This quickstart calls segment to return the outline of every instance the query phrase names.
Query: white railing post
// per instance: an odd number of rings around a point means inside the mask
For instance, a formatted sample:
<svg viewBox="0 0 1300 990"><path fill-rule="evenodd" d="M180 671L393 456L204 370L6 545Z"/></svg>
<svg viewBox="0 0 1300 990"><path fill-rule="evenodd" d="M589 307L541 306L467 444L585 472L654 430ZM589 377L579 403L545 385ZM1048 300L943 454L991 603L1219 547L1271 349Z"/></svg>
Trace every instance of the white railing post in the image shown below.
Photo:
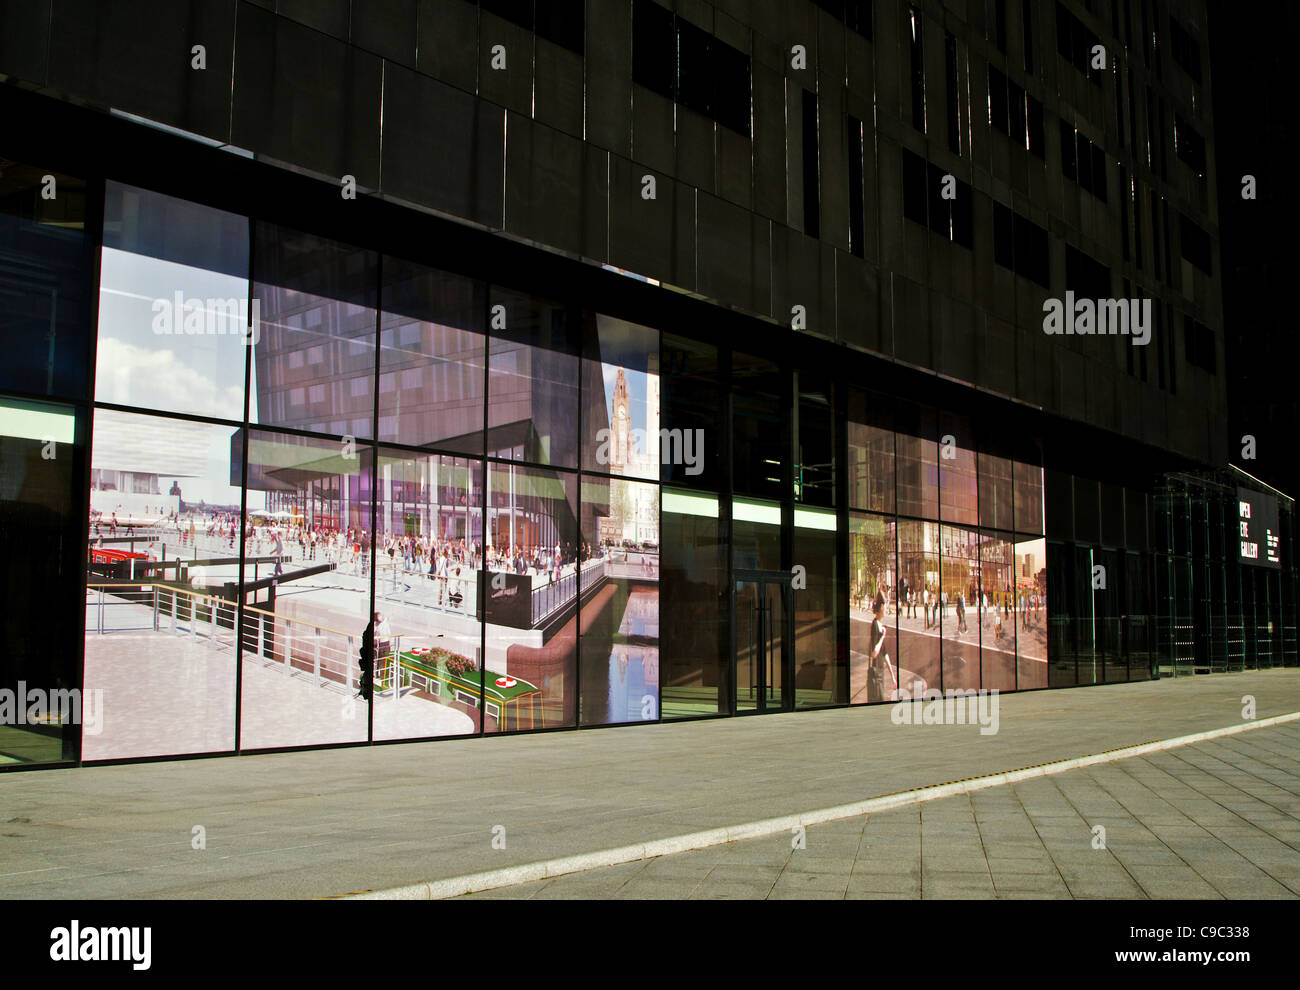
<svg viewBox="0 0 1300 990"><path fill-rule="evenodd" d="M318 626L315 630L314 653L313 661L315 684L319 687L321 683L320 665L321 661L320 656L320 647L321 631Z"/></svg>
<svg viewBox="0 0 1300 990"><path fill-rule="evenodd" d="M196 603L193 595L189 595L190 613L190 634L192 639L197 639L197 612Z"/></svg>
<svg viewBox="0 0 1300 990"><path fill-rule="evenodd" d="M153 606L153 631L157 632L159 628L158 614L159 606L159 592L156 585L152 588Z"/></svg>
<svg viewBox="0 0 1300 990"><path fill-rule="evenodd" d="M265 635L266 615L262 612L258 612L258 633L257 652L259 657L264 661L268 659L266 655L266 639Z"/></svg>
<svg viewBox="0 0 1300 990"><path fill-rule="evenodd" d="M284 624L284 643L285 657L286 675L291 676L292 670L292 630L290 621L287 617L283 620Z"/></svg>
<svg viewBox="0 0 1300 990"><path fill-rule="evenodd" d="M345 688L351 693L353 689L351 682L351 674L352 658L355 652L354 637L350 634L347 638L347 653L343 659L342 667Z"/></svg>
<svg viewBox="0 0 1300 990"><path fill-rule="evenodd" d="M210 599L210 619L209 650L215 648L218 625L218 607L215 599Z"/></svg>
<svg viewBox="0 0 1300 990"><path fill-rule="evenodd" d="M176 615L179 595L174 589L171 594L170 605L170 631L174 636L176 633Z"/></svg>

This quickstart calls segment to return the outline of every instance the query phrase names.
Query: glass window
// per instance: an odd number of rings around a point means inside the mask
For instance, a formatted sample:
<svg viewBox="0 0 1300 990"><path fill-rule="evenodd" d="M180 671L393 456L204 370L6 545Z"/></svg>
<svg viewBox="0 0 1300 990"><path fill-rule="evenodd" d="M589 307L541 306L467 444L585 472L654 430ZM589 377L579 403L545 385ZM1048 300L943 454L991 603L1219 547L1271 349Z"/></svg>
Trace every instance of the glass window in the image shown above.
<svg viewBox="0 0 1300 990"><path fill-rule="evenodd" d="M837 623L836 514L832 511L797 506L794 511L793 564L805 570L795 571L792 583L792 603L794 634L795 707L813 707L844 703L847 699L847 671L837 650Z"/></svg>
<svg viewBox="0 0 1300 990"><path fill-rule="evenodd" d="M659 716L659 583L660 577L659 486L625 479L583 476L582 539L579 557L582 562L581 719L584 724L607 724L656 720Z"/></svg>
<svg viewBox="0 0 1300 990"><path fill-rule="evenodd" d="M664 719L724 713L728 703L729 598L727 592L725 547L719 532L719 503L716 496L665 489L662 496L662 598L664 612L675 620L664 625L661 635L662 665L662 714Z"/></svg>
<svg viewBox="0 0 1300 990"><path fill-rule="evenodd" d="M95 397L101 401L243 422L244 386L249 330L258 307L250 313L248 273L248 218L110 181L106 189L104 243L101 258Z"/></svg>
<svg viewBox="0 0 1300 990"><path fill-rule="evenodd" d="M1009 459L981 452L978 459L979 483L979 521L983 527L1010 530L1013 526L1012 490L1013 462Z"/></svg>
<svg viewBox="0 0 1300 990"><path fill-rule="evenodd" d="M15 704L9 718L0 718L0 764L50 762L77 759L77 745L84 729L90 734L102 727L102 697L80 694L79 589L85 528L78 495L83 483L85 448L85 416L70 406L0 396L0 526L6 556L16 564L7 567L4 589L6 604L0 624L0 688Z"/></svg>
<svg viewBox="0 0 1300 990"><path fill-rule="evenodd" d="M898 700L900 655L898 648L898 625L904 616L914 616L915 606L911 587L898 576L895 520L882 516L853 513L850 517L850 676L849 703L860 703Z"/></svg>
<svg viewBox="0 0 1300 990"><path fill-rule="evenodd" d="M244 526L241 731L242 750L364 741L368 733L365 703L354 697L359 687L361 638L373 616L375 623L375 705L382 704L384 685L389 685L397 640L392 611L383 605L371 609L371 569L374 534L371 492L373 449L346 439L335 441L284 435L254 430L250 441Z"/></svg>
<svg viewBox="0 0 1300 990"><path fill-rule="evenodd" d="M978 521L978 490L973 430L966 418L944 413L940 418L939 468L940 472L940 518L946 522L974 526Z"/></svg>
<svg viewBox="0 0 1300 990"><path fill-rule="evenodd" d="M564 467L577 467L579 346L581 335L580 318L559 305L493 287L491 294L490 324L492 336L489 363L488 455Z"/></svg>
<svg viewBox="0 0 1300 990"><path fill-rule="evenodd" d="M1018 619L1016 644L1017 656L1018 686L1021 690L1048 687L1048 651L1047 647L1048 603L1046 541L1041 538L1016 540L1014 561L1016 588L1015 608Z"/></svg>
<svg viewBox="0 0 1300 990"><path fill-rule="evenodd" d="M0 157L0 279L5 331L5 357L0 363L0 387L41 395L83 399L87 391L88 344L86 327L91 258L85 233L85 181Z"/></svg>
<svg viewBox="0 0 1300 990"><path fill-rule="evenodd" d="M575 474L512 464L489 463L486 515L486 636L484 722L487 733L575 725L577 716L576 676L578 631L577 608L582 548L579 542L577 478Z"/></svg>
<svg viewBox="0 0 1300 990"><path fill-rule="evenodd" d="M835 505L835 432L831 406L832 394L830 381L820 376L801 371L796 378L799 395L798 420L798 444L795 471L794 493L796 501L811 505L831 507Z"/></svg>
<svg viewBox="0 0 1300 990"><path fill-rule="evenodd" d="M697 452L691 463L684 456L679 463L670 458L663 459L661 475L663 481L717 491L723 487L721 448L724 437L719 425L723 422L721 376L717 348L665 333L662 342L662 426L674 437L680 437L684 449L688 438Z"/></svg>
<svg viewBox="0 0 1300 990"><path fill-rule="evenodd" d="M970 690L980 688L980 630L978 622L978 611L974 606L980 583L978 536L973 530L945 525L940 528L941 584L939 590L939 617L942 636L943 690Z"/></svg>
<svg viewBox="0 0 1300 990"><path fill-rule="evenodd" d="M981 584L975 606L978 610L981 642L981 686L985 689L1016 690L1016 631L1014 554L1015 548L1012 538L1006 534L983 532L979 533L980 578Z"/></svg>
<svg viewBox="0 0 1300 990"><path fill-rule="evenodd" d="M898 433L896 438L898 511L900 515L913 515L936 520L939 515L939 476L936 414L933 409L908 403L901 403L898 410Z"/></svg>
<svg viewBox="0 0 1300 990"><path fill-rule="evenodd" d="M374 738L393 739L471 734L478 732L483 709L481 621L478 612L479 558L483 540L482 521L483 470L481 461L446 455L426 455L380 448L376 495L377 530L375 587L376 609L389 616L391 649L377 679L374 715Z"/></svg>
<svg viewBox="0 0 1300 990"><path fill-rule="evenodd" d="M486 287L481 283L386 256L383 263L382 314L380 320L380 440L416 446L427 446L469 454L483 453L485 351L486 345L482 327L486 304Z"/></svg>
<svg viewBox="0 0 1300 990"><path fill-rule="evenodd" d="M855 391L849 395L848 445L849 467L849 502L851 507L888 513L893 513L895 506L895 439L893 429L892 400L874 394Z"/></svg>
<svg viewBox="0 0 1300 990"><path fill-rule="evenodd" d="M940 586L939 527L937 523L908 520L898 520L898 553L899 583L907 586L908 607L898 621L899 635L899 677L902 689L917 699L928 689L940 690L939 607L938 595Z"/></svg>
<svg viewBox="0 0 1300 990"><path fill-rule="evenodd" d="M1043 471L1040 458L1036 458L1032 461L1017 460L1014 464L1015 527L1018 532L1039 535L1044 534L1044 494Z"/></svg>
<svg viewBox="0 0 1300 990"><path fill-rule="evenodd" d="M93 416L85 653L84 695L103 697L102 724L83 733L82 759L94 760L224 751L235 749L236 657L235 619L240 568L239 518L243 444L240 428L98 409Z"/></svg>
<svg viewBox="0 0 1300 990"><path fill-rule="evenodd" d="M584 366L586 392L583 413L583 469L651 480L659 478L661 457L682 463L697 475L702 469L702 451L695 434L667 434L661 452L660 413L659 338L658 331L598 314L586 346Z"/></svg>
<svg viewBox="0 0 1300 990"><path fill-rule="evenodd" d="M733 361L733 436L734 488L739 493L780 499L787 495L783 478L789 462L789 437L790 419L787 398L787 374L771 361L735 353Z"/></svg>
<svg viewBox="0 0 1300 990"><path fill-rule="evenodd" d="M253 423L306 430L320 421L329 421L334 434L373 439L376 318L378 259L375 253L289 229L259 222L255 230L254 300L260 314L260 331L255 336L249 418ZM325 402L289 402L290 387L304 388L326 385ZM299 348L321 348L322 360L300 368L291 368L288 355Z"/></svg>

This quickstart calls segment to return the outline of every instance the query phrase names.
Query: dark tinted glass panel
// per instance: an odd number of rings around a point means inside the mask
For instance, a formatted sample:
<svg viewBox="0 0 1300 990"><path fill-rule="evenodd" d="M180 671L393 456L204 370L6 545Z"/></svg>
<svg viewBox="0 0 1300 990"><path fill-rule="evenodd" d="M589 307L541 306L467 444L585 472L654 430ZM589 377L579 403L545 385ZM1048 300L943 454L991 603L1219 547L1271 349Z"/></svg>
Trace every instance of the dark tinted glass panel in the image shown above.
<svg viewBox="0 0 1300 990"><path fill-rule="evenodd" d="M717 490L722 486L721 446L724 438L719 427L722 422L723 400L717 351L714 346L664 334L662 347L663 381L662 408L662 428L682 438L683 450L688 437L700 454L692 457L699 470L683 456L681 463L661 460L662 480Z"/></svg>
<svg viewBox="0 0 1300 990"><path fill-rule="evenodd" d="M487 293L482 283L387 257L383 265L384 282L380 323L379 435L381 440L475 454L483 451L483 436L486 336L482 333Z"/></svg>
<svg viewBox="0 0 1300 990"><path fill-rule="evenodd" d="M76 759L82 733L93 739L103 731L104 695L81 692L79 602L86 522L77 497L83 483L86 427L83 414L67 406L0 396L0 530L6 555L22 565L5 567L4 593L7 606L0 621L0 689L15 705L0 725L0 763L37 763ZM87 625L99 629L99 588L88 591ZM106 651L97 647L96 657L103 657Z"/></svg>
<svg viewBox="0 0 1300 990"><path fill-rule="evenodd" d="M669 99L674 97L676 45L672 13L650 0L633 0L633 32L632 70L634 81Z"/></svg>
<svg viewBox="0 0 1300 990"><path fill-rule="evenodd" d="M795 499L809 505L831 506L835 504L836 447L831 409L831 388L828 380L806 372L800 372L798 378L799 398L797 451L795 481Z"/></svg>
<svg viewBox="0 0 1300 990"><path fill-rule="evenodd" d="M1007 104L1007 78L1002 72L991 65L988 72L990 125L1005 134L1010 132Z"/></svg>
<svg viewBox="0 0 1300 990"><path fill-rule="evenodd" d="M927 164L924 159L905 149L902 151L903 211L906 218L924 225L928 225L928 210L929 192L927 188Z"/></svg>
<svg viewBox="0 0 1300 990"><path fill-rule="evenodd" d="M86 330L90 275L85 232L85 186L83 180L0 158L0 315L0 326L4 327L5 359L0 364L0 387L38 394L83 398L87 391L88 344ZM42 193L53 189L53 199Z"/></svg>
<svg viewBox="0 0 1300 990"><path fill-rule="evenodd" d="M538 0L535 6L535 30L538 36L562 46L578 54L582 54L584 50L584 11L583 0Z"/></svg>
<svg viewBox="0 0 1300 990"><path fill-rule="evenodd" d="M269 224L256 225L253 298L260 306L261 331L254 343L252 392L248 400L251 422L367 439L373 437L378 259L375 253Z"/></svg>
<svg viewBox="0 0 1300 990"><path fill-rule="evenodd" d="M719 503L716 496L665 489L662 498L661 582L662 609L675 620L664 625L661 634L662 666L662 714L665 719L713 714L727 710L729 686L728 662L729 620L725 550L719 529Z"/></svg>
<svg viewBox="0 0 1300 990"><path fill-rule="evenodd" d="M741 493L781 498L786 494L783 479L789 460L789 426L791 418L787 413L786 391L788 375L771 362L737 353L733 358L733 473L735 490Z"/></svg>
<svg viewBox="0 0 1300 990"><path fill-rule="evenodd" d="M484 722L486 732L525 730L575 724L577 716L577 662L579 571L593 584L603 560L588 557L578 530L578 477L571 473L489 462L487 487L485 621L488 625L486 636Z"/></svg>

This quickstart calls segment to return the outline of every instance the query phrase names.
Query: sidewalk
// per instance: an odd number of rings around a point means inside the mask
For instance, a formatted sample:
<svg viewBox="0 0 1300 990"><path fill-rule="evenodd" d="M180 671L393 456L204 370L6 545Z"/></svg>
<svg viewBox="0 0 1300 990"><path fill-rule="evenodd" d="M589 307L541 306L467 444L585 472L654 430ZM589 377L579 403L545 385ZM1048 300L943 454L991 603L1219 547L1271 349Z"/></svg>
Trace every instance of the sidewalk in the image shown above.
<svg viewBox="0 0 1300 990"><path fill-rule="evenodd" d="M1060 760L1242 723L1242 695L1254 695L1258 719L1300 711L1300 669L1002 696L999 733L981 736L978 725L895 726L886 707L524 736L0 775L0 895L4 897L185 898L317 897L403 886L846 804L894 792ZM197 826L204 830L206 849L191 848ZM1231 737L1240 742L1277 730L1263 729Z"/></svg>

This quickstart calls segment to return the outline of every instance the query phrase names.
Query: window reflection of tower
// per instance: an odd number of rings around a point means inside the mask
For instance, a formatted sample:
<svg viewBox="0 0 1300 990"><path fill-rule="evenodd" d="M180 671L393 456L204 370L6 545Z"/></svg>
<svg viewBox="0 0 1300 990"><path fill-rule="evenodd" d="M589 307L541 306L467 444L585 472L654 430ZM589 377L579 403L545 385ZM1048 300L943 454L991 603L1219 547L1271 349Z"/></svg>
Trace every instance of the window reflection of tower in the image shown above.
<svg viewBox="0 0 1300 990"><path fill-rule="evenodd" d="M611 472L618 474L625 473L630 457L631 432L627 383L624 369L619 368L613 398L613 439L611 455Z"/></svg>

